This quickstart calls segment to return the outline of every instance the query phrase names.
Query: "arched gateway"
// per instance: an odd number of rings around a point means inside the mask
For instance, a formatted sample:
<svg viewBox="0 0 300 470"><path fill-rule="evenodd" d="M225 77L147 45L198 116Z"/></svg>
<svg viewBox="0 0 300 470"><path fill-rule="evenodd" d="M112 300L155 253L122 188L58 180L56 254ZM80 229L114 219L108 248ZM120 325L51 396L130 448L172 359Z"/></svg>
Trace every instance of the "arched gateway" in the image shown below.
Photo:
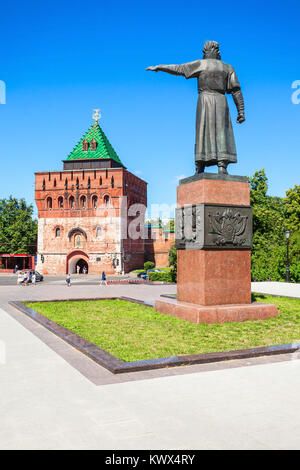
<svg viewBox="0 0 300 470"><path fill-rule="evenodd" d="M88 273L88 264L89 260L88 255L84 252L80 250L77 250L72 252L67 256L66 267L66 274L71 273L69 274L73 274L77 273L77 270L79 266L79 273L83 272L84 267L86 268Z"/></svg>

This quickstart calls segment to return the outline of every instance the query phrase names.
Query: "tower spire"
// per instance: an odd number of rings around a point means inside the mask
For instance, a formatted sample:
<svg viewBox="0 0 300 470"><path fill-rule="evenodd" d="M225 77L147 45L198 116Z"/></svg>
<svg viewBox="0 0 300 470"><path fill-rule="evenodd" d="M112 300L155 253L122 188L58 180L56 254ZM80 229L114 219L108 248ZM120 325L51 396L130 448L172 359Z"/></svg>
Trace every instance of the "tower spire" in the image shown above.
<svg viewBox="0 0 300 470"><path fill-rule="evenodd" d="M123 165L120 159L104 133L103 129L102 129L98 123L98 119L102 116L101 115L98 108L93 114L93 118L95 121L90 127L73 149L66 159L66 161L73 160L89 160L110 159L123 166Z"/></svg>
<svg viewBox="0 0 300 470"><path fill-rule="evenodd" d="M100 109L95 109L93 110L94 112L92 116L92 117L95 121L95 125L96 124L98 123L98 119L102 118L101 117Z"/></svg>

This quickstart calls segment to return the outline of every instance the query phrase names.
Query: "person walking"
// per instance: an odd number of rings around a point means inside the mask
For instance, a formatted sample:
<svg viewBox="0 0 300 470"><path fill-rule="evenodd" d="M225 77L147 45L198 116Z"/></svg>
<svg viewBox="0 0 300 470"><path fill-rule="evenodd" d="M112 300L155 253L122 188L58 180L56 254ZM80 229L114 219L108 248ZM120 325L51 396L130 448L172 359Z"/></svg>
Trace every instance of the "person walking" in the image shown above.
<svg viewBox="0 0 300 470"><path fill-rule="evenodd" d="M103 285L107 285L107 282L105 273L103 270L101 278L101 284Z"/></svg>
<svg viewBox="0 0 300 470"><path fill-rule="evenodd" d="M36 286L36 275L35 270L32 274L31 281L32 281L32 285L35 286Z"/></svg>
<svg viewBox="0 0 300 470"><path fill-rule="evenodd" d="M17 284L20 286L22 286L24 278L23 275L23 273L19 271L18 273L17 280Z"/></svg>
<svg viewBox="0 0 300 470"><path fill-rule="evenodd" d="M24 280L24 285L27 286L28 284L29 278L29 274L26 270L26 272L24 272L24 277L23 282Z"/></svg>
<svg viewBox="0 0 300 470"><path fill-rule="evenodd" d="M66 282L68 287L71 287L71 277L69 273L66 279Z"/></svg>

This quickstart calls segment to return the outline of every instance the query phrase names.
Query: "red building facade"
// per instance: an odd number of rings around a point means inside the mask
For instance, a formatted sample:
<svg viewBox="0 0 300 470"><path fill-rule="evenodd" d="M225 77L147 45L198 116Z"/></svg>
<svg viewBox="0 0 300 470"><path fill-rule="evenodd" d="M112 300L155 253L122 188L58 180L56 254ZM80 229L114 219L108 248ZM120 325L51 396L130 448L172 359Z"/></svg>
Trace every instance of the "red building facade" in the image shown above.
<svg viewBox="0 0 300 470"><path fill-rule="evenodd" d="M4 273L13 273L17 267L18 271L19 270L29 269L30 270L35 268L34 256L27 254L0 254L0 271Z"/></svg>
<svg viewBox="0 0 300 470"><path fill-rule="evenodd" d="M162 267L167 267L169 262L169 252L172 246L175 242L175 235L174 230L169 230L164 228L160 226L151 226L145 226L148 232L148 236L145 240L145 259L154 262L157 268Z"/></svg>
<svg viewBox="0 0 300 470"><path fill-rule="evenodd" d="M63 171L40 172L35 174L35 198L38 210L38 237L37 270L44 274L61 274L87 271L94 274L100 274L104 271L108 274L126 272L144 265L144 240L141 232L144 222L142 209L136 211L136 204L147 207L147 183L128 171L122 163L96 120L64 162ZM135 219L139 221L136 232L140 232L140 236L128 237L128 228Z"/></svg>

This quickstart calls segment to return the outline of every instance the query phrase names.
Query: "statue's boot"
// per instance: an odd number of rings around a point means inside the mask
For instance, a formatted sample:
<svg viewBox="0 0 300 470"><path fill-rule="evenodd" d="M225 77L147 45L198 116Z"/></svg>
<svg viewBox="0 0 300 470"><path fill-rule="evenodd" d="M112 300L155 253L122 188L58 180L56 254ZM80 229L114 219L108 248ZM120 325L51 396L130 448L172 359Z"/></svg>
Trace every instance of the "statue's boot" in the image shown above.
<svg viewBox="0 0 300 470"><path fill-rule="evenodd" d="M205 164L202 162L196 162L196 173L203 173L205 168Z"/></svg>
<svg viewBox="0 0 300 470"><path fill-rule="evenodd" d="M218 162L218 174L222 175L226 175L228 174L227 169L228 162L222 161L220 162Z"/></svg>

